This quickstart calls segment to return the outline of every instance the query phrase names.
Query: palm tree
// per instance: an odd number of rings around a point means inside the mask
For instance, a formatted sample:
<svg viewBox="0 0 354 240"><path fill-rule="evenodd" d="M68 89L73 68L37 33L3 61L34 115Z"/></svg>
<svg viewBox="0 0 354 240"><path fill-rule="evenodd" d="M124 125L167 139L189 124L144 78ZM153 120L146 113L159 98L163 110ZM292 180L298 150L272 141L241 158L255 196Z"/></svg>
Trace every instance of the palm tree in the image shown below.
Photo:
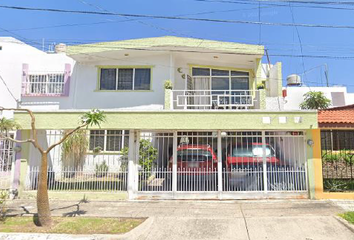
<svg viewBox="0 0 354 240"><path fill-rule="evenodd" d="M4 108L0 107L0 111L4 111L27 112L30 116L31 120L31 124L32 138L24 140L17 140L9 136L9 131L18 129L20 128L19 124L12 120L2 118L0 121L0 138L18 143L32 143L35 148L40 152L41 156L41 165L39 173L39 181L37 193L37 203L38 221L40 226L46 227L50 227L52 224L51 212L50 211L48 194L47 183L47 175L48 155L51 150L57 146L61 144L69 137L76 132L83 128L86 128L90 126L99 126L105 119L105 115L100 111L96 109L84 114L80 119L79 126L72 130L65 132L62 138L58 142L51 145L46 149L43 149L38 142L36 126L35 125L35 117L32 111L28 109L10 108Z"/></svg>
<svg viewBox="0 0 354 240"><path fill-rule="evenodd" d="M317 91L311 91L304 94L304 101L300 104L300 108L303 109L326 109L330 106L331 100L326 97L323 92Z"/></svg>

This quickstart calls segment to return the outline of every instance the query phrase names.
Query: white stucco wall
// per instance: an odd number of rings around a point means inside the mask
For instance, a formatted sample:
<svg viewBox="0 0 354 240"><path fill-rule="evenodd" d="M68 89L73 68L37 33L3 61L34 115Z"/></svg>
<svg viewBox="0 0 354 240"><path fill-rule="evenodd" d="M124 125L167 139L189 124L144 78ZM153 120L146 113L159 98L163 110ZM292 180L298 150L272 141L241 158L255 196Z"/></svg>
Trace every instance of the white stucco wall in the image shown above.
<svg viewBox="0 0 354 240"><path fill-rule="evenodd" d="M300 87L294 87L286 87L282 89L286 89L287 93L287 97L285 99L284 109L287 110L296 110L300 109L299 105L303 102L304 98L303 95L308 92L311 91L319 91L323 92L326 97L332 101L332 93L343 93L344 99L344 104L336 105L331 104L333 107L345 105L352 104L354 103L354 95L352 94L348 94L347 92L347 88L345 87L308 87L304 86Z"/></svg>
<svg viewBox="0 0 354 240"><path fill-rule="evenodd" d="M25 44L13 38L0 38L0 44L3 48L0 52L0 73L17 99L21 99L21 107L37 110L80 109L90 109L94 108L105 109L149 109L158 110L163 109L164 103L164 90L163 85L166 80L171 79L174 85L174 89L185 89L185 82L190 70L189 64L247 69L251 69L255 70L256 56L251 56L209 53L200 53L157 51L131 51L127 52L111 51L99 55L94 54L86 56L87 58L80 59L80 62L76 62L65 54L51 54L43 52L35 48ZM98 91L98 66L107 66L125 66L129 67L147 65L152 66L152 87L150 91ZM21 97L22 66L26 62L29 66L29 73L34 72L53 72L64 71L65 64L69 63L72 67L72 71L69 96L61 97L50 97L46 96L34 97ZM16 107L16 102L9 94L4 86L0 86L0 105L7 107ZM184 73L186 78L181 78Z"/></svg>
<svg viewBox="0 0 354 240"><path fill-rule="evenodd" d="M0 37L0 46L3 48L0 51L0 74L15 97L17 99L21 99L22 68L23 63L29 64L29 72L34 71L64 71L65 64L68 63L74 66L74 61L64 54L46 53L24 43L12 37ZM2 82L0 82L0 106L7 107L16 107L17 103L13 98ZM23 101L33 101L36 99L28 99L24 98ZM56 99L46 99L46 101L56 101ZM5 116L9 117L13 114L6 113ZM40 99L41 102L44 99Z"/></svg>

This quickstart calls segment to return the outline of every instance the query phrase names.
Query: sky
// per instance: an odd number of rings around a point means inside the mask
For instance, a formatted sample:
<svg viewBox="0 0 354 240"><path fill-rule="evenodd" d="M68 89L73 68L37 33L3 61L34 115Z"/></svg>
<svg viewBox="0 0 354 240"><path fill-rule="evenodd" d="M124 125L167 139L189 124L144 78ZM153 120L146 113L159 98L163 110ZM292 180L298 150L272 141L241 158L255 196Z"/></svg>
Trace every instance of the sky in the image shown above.
<svg viewBox="0 0 354 240"><path fill-rule="evenodd" d="M259 4L256 0L138 0L62 0L58 1L38 0L25 1L15 0L1 0L0 5L4 5L41 8L51 8L71 10L110 12L119 13L189 17L215 19L279 23L316 24L335 26L353 26L353 29L322 28L285 26L274 26L177 20L82 14L14 10L0 8L0 36L12 36L41 49L44 42L44 48L48 49L50 45L58 43L65 43L69 45L105 41L110 41L171 35L176 36L264 45L270 56L271 63L282 62L284 83L287 76L291 74L300 74L306 86L326 86L325 70L327 65L329 86L338 85L347 86L349 92L354 92L354 5L331 5L325 4L317 5L273 2L266 1ZM331 9L317 8L312 8L309 6L331 7ZM264 56L263 62L268 62ZM303 55L312 57L298 57Z"/></svg>

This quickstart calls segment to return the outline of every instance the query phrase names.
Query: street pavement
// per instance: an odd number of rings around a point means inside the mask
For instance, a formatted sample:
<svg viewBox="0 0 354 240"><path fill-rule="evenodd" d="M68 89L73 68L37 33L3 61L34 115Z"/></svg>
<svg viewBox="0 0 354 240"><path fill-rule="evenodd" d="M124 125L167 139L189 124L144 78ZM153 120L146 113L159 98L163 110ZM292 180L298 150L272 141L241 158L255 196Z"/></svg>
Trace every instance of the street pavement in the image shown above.
<svg viewBox="0 0 354 240"><path fill-rule="evenodd" d="M79 236L36 234L23 235L15 234L0 234L0 239L13 239L17 240L28 239L86 239L151 239L155 240L164 239L207 239L266 240L347 240L354 239L354 233L352 229L338 220L337 214L345 211L333 201L294 200L260 200L238 201L90 201L86 202L62 201L51 201L52 216L68 216L81 217L90 216L111 217L148 218L141 225L124 235L106 236L99 235ZM10 214L18 215L31 216L36 212L36 205L34 200L14 200L8 204Z"/></svg>

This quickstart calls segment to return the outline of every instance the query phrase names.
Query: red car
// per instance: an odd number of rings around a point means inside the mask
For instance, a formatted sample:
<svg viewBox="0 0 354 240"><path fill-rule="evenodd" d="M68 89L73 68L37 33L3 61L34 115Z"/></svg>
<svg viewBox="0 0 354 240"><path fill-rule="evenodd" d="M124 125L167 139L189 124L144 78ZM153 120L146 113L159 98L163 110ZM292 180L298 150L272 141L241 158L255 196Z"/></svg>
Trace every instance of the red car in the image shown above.
<svg viewBox="0 0 354 240"><path fill-rule="evenodd" d="M198 174L198 175L217 171L217 157L210 145L203 145L186 144L178 146L177 151L177 174L185 174L187 175L192 174ZM169 168L172 169L173 162L173 158L171 156L169 163Z"/></svg>
<svg viewBox="0 0 354 240"><path fill-rule="evenodd" d="M229 149L228 153L226 157L226 168L228 172L228 183L230 188L234 189L247 191L252 190L254 191L263 189L262 181L263 155L263 147L262 143L245 143L247 144L231 145ZM266 160L267 166L283 166L282 162L276 157L275 151L271 145L266 144L265 148L266 156Z"/></svg>
<svg viewBox="0 0 354 240"><path fill-rule="evenodd" d="M247 144L230 146L231 150L227 155L226 162L227 170L231 170L237 167L238 168L253 167L263 164L263 148L262 143L249 143ZM266 154L266 160L267 164L276 165L278 166L281 165L281 161L276 157L275 151L271 145L266 144L265 150Z"/></svg>

